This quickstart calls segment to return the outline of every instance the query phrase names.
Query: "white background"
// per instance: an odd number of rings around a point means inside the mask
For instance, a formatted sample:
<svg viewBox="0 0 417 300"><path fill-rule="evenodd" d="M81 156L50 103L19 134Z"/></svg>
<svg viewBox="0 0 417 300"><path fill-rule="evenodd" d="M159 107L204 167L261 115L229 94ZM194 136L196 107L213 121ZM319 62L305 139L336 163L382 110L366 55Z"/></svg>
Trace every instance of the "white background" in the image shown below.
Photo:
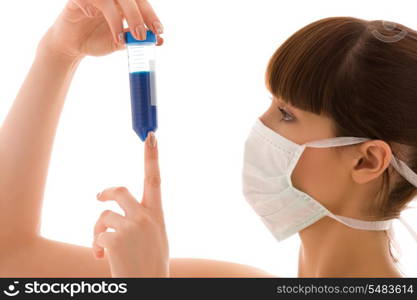
<svg viewBox="0 0 417 300"><path fill-rule="evenodd" d="M337 1L247 1L237 0L177 1L150 0L165 27L164 45L157 48L157 83L159 127L157 134L159 145L164 207L172 257L197 257L225 260L257 266L279 276L297 276L297 266L299 239L297 234L282 243L277 243L245 201L241 192L241 173L244 141L255 119L268 108L269 102L264 84L264 73L268 59L282 42L298 29L318 19L331 16L351 16L369 19L382 19L401 23L412 28L417 28L415 1ZM94 196L105 187L125 184L139 199L142 192L143 168L143 145L131 128L130 100L127 59L127 53L122 51L103 57L88 57L81 64L73 80L58 130L49 172L42 217L42 234L49 238L85 246L91 246L93 226L102 210L109 208L122 212L112 203L99 203ZM66 4L66 0L14 0L0 2L1 53L0 58L0 118L3 120L33 60L38 41ZM395 223L408 276L417 276L417 245L401 225ZM417 211L407 218L417 230Z"/></svg>

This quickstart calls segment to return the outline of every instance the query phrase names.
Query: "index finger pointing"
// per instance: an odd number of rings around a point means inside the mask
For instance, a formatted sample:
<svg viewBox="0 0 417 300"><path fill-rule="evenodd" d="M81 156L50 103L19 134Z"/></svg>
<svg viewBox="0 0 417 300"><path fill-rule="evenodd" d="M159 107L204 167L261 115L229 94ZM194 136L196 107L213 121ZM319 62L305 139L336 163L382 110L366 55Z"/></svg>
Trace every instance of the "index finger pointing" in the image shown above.
<svg viewBox="0 0 417 300"><path fill-rule="evenodd" d="M158 150L156 138L153 132L149 132L147 138L145 142L145 149L144 154L145 158L144 167L145 165L144 186L144 190L143 199L141 203L146 207L153 208L160 210L161 208L161 196L160 185L161 181L160 174L158 158ZM155 145L151 144L154 140Z"/></svg>

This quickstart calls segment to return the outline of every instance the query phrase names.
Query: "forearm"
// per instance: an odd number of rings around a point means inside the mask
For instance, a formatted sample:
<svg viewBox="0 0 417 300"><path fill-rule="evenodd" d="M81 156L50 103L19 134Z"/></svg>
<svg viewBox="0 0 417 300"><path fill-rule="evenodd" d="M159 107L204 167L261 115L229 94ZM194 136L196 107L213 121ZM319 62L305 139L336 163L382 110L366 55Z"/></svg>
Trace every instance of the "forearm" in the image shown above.
<svg viewBox="0 0 417 300"><path fill-rule="evenodd" d="M258 268L251 266L238 263L216 260L197 258L170 258L170 277L242 277L276 277L276 276Z"/></svg>
<svg viewBox="0 0 417 300"><path fill-rule="evenodd" d="M38 47L35 59L0 130L0 235L17 234L26 234L39 233L41 209L42 202L53 141L55 136L57 125L67 92L74 73L81 59L70 59L55 55L45 47Z"/></svg>

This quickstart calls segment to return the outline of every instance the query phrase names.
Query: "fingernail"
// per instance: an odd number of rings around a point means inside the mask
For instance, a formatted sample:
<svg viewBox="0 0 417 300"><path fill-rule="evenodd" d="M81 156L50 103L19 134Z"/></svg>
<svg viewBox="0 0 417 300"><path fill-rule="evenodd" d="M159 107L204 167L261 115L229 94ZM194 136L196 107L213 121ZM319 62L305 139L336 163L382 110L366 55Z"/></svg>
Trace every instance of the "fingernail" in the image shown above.
<svg viewBox="0 0 417 300"><path fill-rule="evenodd" d="M100 259L102 258L104 253L103 250L95 250L94 253L95 253L95 257L96 259Z"/></svg>
<svg viewBox="0 0 417 300"><path fill-rule="evenodd" d="M96 196L97 199L99 199L101 195L101 192L99 192Z"/></svg>
<svg viewBox="0 0 417 300"><path fill-rule="evenodd" d="M157 21L156 20L153 24L154 30L157 32L155 33L162 34L163 32L163 27L161 23Z"/></svg>
<svg viewBox="0 0 417 300"><path fill-rule="evenodd" d="M142 40L146 40L147 36L147 32L145 28L143 27L142 26L141 37L142 35Z"/></svg>
<svg viewBox="0 0 417 300"><path fill-rule="evenodd" d="M118 42L121 44L125 43L124 42L124 32L122 32L118 34Z"/></svg>
<svg viewBox="0 0 417 300"><path fill-rule="evenodd" d="M143 26L141 25L137 25L134 29L135 34L135 38L139 40L144 40L143 35Z"/></svg>
<svg viewBox="0 0 417 300"><path fill-rule="evenodd" d="M154 132L150 131L152 132L149 132L150 138L150 145L153 147L157 146L156 145L156 138Z"/></svg>

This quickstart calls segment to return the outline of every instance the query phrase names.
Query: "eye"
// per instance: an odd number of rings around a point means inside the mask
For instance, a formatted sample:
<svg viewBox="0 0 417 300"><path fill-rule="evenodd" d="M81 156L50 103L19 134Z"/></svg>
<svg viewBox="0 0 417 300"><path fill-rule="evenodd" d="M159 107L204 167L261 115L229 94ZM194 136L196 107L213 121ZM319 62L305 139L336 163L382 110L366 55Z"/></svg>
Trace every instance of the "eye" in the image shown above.
<svg viewBox="0 0 417 300"><path fill-rule="evenodd" d="M286 110L279 108L278 108L282 115L282 119L280 120L288 121L286 122L291 121L295 120L294 119L293 116L286 111Z"/></svg>
<svg viewBox="0 0 417 300"><path fill-rule="evenodd" d="M293 118L292 114L288 113L286 110L279 107L278 106L278 110L281 112L282 118L281 120L283 120L287 122L292 121L294 121L294 116ZM267 96L272 100L270 101L273 101L273 97L270 95Z"/></svg>

